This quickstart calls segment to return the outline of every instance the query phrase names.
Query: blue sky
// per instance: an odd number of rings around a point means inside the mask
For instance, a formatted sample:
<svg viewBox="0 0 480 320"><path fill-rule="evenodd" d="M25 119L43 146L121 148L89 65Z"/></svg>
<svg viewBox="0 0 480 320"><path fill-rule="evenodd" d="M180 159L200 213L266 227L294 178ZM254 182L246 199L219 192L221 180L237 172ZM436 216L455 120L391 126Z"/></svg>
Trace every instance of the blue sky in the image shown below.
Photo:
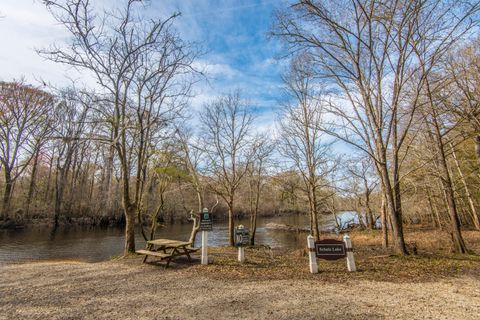
<svg viewBox="0 0 480 320"><path fill-rule="evenodd" d="M267 34L270 30L274 20L273 13L276 8L287 7L291 0L152 0L149 8L145 11L147 15L166 18L175 12L181 12L181 16L176 20L175 26L185 40L201 43L207 52L196 63L208 72L208 82L199 83L194 90L195 97L190 101L194 111L199 110L204 103L211 101L220 95L239 89L244 97L256 111L255 131L275 132L275 121L280 112L280 104L283 97L281 75L288 66L288 61L276 59L284 54L281 45L277 39L268 39ZM0 53L0 80L9 81L23 77L30 83L39 84L44 81L58 87L66 86L73 80L81 80L95 87L94 81L65 66L44 60L35 53L35 48L43 48L53 43L60 44L70 36L62 26L58 25L39 0L0 0L0 39L2 46ZM110 9L120 4L121 0L91 0L97 7ZM339 153L352 152L351 148L341 143L336 143L335 148ZM195 125L194 118L191 125Z"/></svg>
<svg viewBox="0 0 480 320"><path fill-rule="evenodd" d="M196 63L206 71L209 81L197 85L192 105L196 109L205 103L224 93L240 89L243 95L257 110L257 127L266 129L273 127L274 115L278 113L278 105L281 98L281 81L280 77L286 66L286 62L275 59L281 54L281 47L277 40L268 39L267 35L273 23L273 11L276 7L289 5L287 0L231 0L227 1L197 0L153 0L150 4L150 8L146 11L148 15L166 17L175 12L181 12L181 16L176 20L175 26L185 40L199 42L207 52ZM72 79L80 77L75 71L42 59L35 53L34 49L44 47L55 42L61 44L69 35L56 23L38 0L0 0L0 38L5 47L0 52L0 80L8 81L25 77L28 82L35 84L42 80L60 86ZM109 8L118 5L120 1L110 0L94 0L94 5Z"/></svg>
<svg viewBox="0 0 480 320"><path fill-rule="evenodd" d="M257 110L257 126L270 127L273 122L275 111L278 107L281 93L281 81L280 77L286 66L286 62L276 59L281 53L281 47L278 41L274 39L268 39L267 34L271 29L273 21L273 12L276 7L287 5L287 1L276 0L214 1L199 0L179 1L168 0L159 2L153 2L153 7L164 14L169 14L175 11L182 13L177 25L178 29L186 40L201 42L208 52L197 62L205 67L209 76L209 84L200 85L197 89L197 96L193 103L199 107L203 102L211 100L214 96L240 88L243 95Z"/></svg>

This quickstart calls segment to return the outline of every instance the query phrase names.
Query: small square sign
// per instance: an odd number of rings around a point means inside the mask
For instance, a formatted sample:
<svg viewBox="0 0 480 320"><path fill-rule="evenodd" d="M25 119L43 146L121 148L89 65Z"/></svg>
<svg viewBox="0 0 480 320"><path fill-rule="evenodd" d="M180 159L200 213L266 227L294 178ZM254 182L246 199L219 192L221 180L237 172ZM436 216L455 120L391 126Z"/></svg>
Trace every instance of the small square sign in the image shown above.
<svg viewBox="0 0 480 320"><path fill-rule="evenodd" d="M245 228L238 228L238 226L235 230L235 245L238 247L248 246L249 242L249 230Z"/></svg>
<svg viewBox="0 0 480 320"><path fill-rule="evenodd" d="M212 214L208 212L204 212L200 213L200 223L199 230L202 231L211 231L213 226L213 223Z"/></svg>

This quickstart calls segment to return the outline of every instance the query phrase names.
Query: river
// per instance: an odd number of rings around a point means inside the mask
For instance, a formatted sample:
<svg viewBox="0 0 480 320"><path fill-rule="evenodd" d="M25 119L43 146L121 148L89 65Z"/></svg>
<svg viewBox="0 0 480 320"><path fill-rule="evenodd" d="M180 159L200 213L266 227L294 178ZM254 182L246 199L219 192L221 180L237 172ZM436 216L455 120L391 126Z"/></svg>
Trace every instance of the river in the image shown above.
<svg viewBox="0 0 480 320"><path fill-rule="evenodd" d="M124 228L74 227L61 227L52 233L51 229L43 227L30 227L25 229L15 230L0 230L0 263L7 263L42 260L71 259L93 262L102 261L122 254L124 242ZM283 248L292 249L304 247L306 243L306 234L272 229L265 227L269 223L285 224L305 228L309 226L308 216L295 215L277 217L259 218L256 236L256 244L265 245L275 248ZM175 223L162 226L157 231L156 238L162 238L184 240L188 240L191 230L191 224L183 224ZM213 231L209 232L209 245L216 246L228 245L228 221L214 221ZM320 223L322 230L332 230L335 226L335 222L332 216L322 216ZM343 222L352 220L354 216L351 212L342 212L337 215ZM136 247L141 248L145 247L145 242L139 232L136 232ZM248 220L238 220L237 224L249 225ZM197 246L202 242L198 233L196 241Z"/></svg>

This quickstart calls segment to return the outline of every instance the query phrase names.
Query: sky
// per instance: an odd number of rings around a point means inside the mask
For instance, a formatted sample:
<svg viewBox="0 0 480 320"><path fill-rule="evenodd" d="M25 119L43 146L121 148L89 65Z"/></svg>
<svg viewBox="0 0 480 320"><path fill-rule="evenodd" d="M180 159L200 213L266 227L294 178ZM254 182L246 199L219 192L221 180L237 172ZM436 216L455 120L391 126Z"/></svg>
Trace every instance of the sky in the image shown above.
<svg viewBox="0 0 480 320"><path fill-rule="evenodd" d="M287 61L277 58L282 55L281 46L278 40L267 38L273 22L273 12L275 8L288 6L288 0L226 0L222 1L202 0L152 0L146 14L157 17L167 17L176 11L182 14L176 21L175 26L184 40L200 43L206 52L195 63L207 72L208 80L198 84L194 90L195 96L191 102L193 108L198 109L205 103L221 95L238 89L256 110L256 128L261 131L268 130L274 127L274 120L279 111L282 89L281 76L287 65ZM0 37L3 48L0 52L0 80L5 81L23 78L31 84L51 83L56 86L67 85L71 80L86 79L75 70L46 60L37 55L35 49L44 48L54 43L62 45L70 35L51 16L39 0L0 0ZM113 0L91 0L97 8L111 8L121 2Z"/></svg>

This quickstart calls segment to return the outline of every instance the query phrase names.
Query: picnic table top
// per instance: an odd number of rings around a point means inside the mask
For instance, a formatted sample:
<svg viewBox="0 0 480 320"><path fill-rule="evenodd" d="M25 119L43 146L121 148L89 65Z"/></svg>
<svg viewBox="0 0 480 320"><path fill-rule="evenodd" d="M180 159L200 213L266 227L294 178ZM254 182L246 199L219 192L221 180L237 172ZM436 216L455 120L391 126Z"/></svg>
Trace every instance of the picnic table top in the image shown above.
<svg viewBox="0 0 480 320"><path fill-rule="evenodd" d="M166 247L172 247L170 248L176 247L180 247L184 246L191 245L191 242L185 241L174 240L168 239L157 239L153 240L147 241L148 244Z"/></svg>

